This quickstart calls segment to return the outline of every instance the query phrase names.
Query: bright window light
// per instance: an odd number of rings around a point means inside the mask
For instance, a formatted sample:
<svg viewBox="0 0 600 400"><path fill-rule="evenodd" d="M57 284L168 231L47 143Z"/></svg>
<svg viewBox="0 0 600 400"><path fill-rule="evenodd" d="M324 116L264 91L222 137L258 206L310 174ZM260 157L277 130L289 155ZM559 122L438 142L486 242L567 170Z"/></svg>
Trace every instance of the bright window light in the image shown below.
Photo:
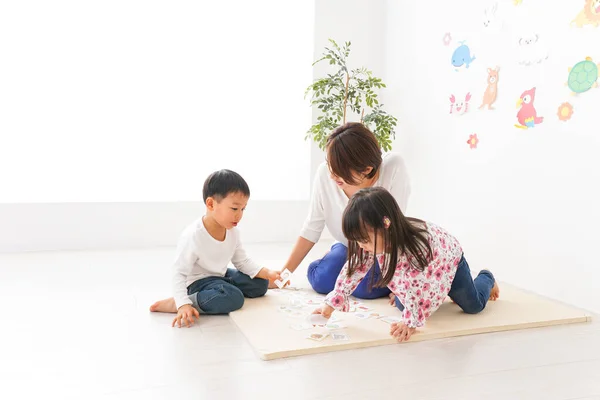
<svg viewBox="0 0 600 400"><path fill-rule="evenodd" d="M310 144L303 139L311 121L311 111L303 90L312 82L314 2L306 0L200 1L107 0L99 1L3 1L0 12L0 202L199 201L203 182L209 172L226 167L238 171L249 181L253 200L307 200L310 188Z"/></svg>

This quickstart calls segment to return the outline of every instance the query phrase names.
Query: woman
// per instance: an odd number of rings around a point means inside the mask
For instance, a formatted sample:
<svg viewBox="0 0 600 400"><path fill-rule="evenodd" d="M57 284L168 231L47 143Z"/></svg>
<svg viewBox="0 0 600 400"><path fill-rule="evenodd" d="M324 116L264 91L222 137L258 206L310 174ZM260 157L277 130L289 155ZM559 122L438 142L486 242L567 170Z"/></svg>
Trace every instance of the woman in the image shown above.
<svg viewBox="0 0 600 400"><path fill-rule="evenodd" d="M347 241L342 232L342 215L352 195L362 188L377 186L385 188L393 195L403 212L405 213L410 192L410 184L405 165L400 155L393 153L383 155L376 138L372 132L361 123L348 123L334 130L328 138L326 146L327 161L320 166L315 177L309 212L300 235L284 268L294 272L320 237L325 225L336 241L329 252L321 259L311 263L308 269L308 279L315 292L326 294L332 291L336 280L347 259ZM368 289L371 276L367 276L352 294L357 298L370 299L388 296L390 292L387 287ZM372 270L374 281L379 279L380 269L377 263Z"/></svg>

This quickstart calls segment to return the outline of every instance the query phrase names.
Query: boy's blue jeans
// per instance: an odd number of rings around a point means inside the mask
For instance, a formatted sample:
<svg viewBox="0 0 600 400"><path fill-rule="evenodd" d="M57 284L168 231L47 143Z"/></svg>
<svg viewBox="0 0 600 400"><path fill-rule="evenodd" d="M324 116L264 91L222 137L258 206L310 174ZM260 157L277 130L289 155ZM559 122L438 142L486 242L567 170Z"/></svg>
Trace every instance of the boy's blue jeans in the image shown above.
<svg viewBox="0 0 600 400"><path fill-rule="evenodd" d="M448 295L465 313L472 314L476 314L480 312L485 308L490 296L491 291L495 283L495 279L491 272L484 270L480 271L477 277L473 280L469 266L463 255L458 265L457 270ZM402 311L404 307L396 296L395 301L396 307Z"/></svg>
<svg viewBox="0 0 600 400"><path fill-rule="evenodd" d="M309 282L314 290L321 294L327 294L333 290L338 276L347 260L347 247L341 243L335 243L331 248L330 252L325 255L322 259L314 261L309 265L307 274ZM363 299L373 299L387 296L392 292L386 287L381 288L373 286L372 291L368 289L372 274L374 274L374 284L378 280L381 274L377 260L369 272L353 292L353 296Z"/></svg>
<svg viewBox="0 0 600 400"><path fill-rule="evenodd" d="M254 298L263 296L267 291L269 281L261 278L252 278L236 269L228 268L224 277L209 277L198 280L194 282L187 288L194 307L202 314L226 314L239 309L243 306L245 297Z"/></svg>

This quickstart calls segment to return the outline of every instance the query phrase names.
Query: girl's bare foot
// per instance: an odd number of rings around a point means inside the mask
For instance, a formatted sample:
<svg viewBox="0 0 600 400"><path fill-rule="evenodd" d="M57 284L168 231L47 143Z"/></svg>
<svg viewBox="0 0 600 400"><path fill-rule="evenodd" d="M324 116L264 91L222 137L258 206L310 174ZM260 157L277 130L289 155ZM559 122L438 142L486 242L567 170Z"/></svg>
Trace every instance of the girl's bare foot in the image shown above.
<svg viewBox="0 0 600 400"><path fill-rule="evenodd" d="M500 292L499 287L497 282L495 282L490 294L489 300L494 301L496 301L499 297Z"/></svg>
<svg viewBox="0 0 600 400"><path fill-rule="evenodd" d="M154 304L150 306L150 311L153 312L176 313L177 313L177 310L174 299L173 297L170 298L161 300L154 303Z"/></svg>

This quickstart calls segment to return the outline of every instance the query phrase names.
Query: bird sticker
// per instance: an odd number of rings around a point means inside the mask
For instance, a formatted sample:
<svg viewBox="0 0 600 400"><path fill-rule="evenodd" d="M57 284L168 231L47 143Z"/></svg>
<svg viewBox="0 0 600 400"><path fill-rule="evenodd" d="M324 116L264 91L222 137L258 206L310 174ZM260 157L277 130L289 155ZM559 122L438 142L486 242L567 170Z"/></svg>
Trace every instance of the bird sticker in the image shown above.
<svg viewBox="0 0 600 400"><path fill-rule="evenodd" d="M537 113L534 104L536 89L534 86L532 89L527 90L522 93L517 103L517 108L519 108L517 115L517 119L519 124L515 124L515 127L521 129L526 129L533 128L543 122L544 118L537 115Z"/></svg>

